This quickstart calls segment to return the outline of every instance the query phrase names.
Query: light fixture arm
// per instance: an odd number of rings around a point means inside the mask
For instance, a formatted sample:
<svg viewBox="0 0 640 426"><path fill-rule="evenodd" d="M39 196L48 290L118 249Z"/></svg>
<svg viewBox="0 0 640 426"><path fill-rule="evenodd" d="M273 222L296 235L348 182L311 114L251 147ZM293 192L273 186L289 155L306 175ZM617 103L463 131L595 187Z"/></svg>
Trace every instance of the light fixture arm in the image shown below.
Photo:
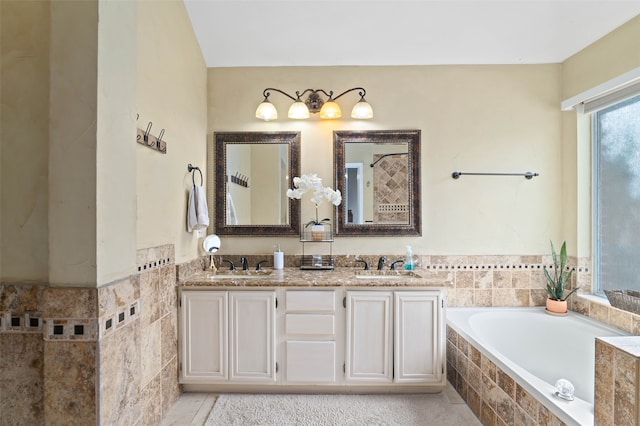
<svg viewBox="0 0 640 426"><path fill-rule="evenodd" d="M263 95L266 101L270 95L270 91L275 91L284 95L295 101L299 100L297 99L285 92L279 89L275 88L267 88L263 90ZM296 92L296 96L297 94L299 99L299 97L298 92Z"/></svg>
<svg viewBox="0 0 640 426"><path fill-rule="evenodd" d="M332 99L336 100L344 95L348 93L356 90L360 90L359 95L361 98L362 100L366 94L366 90L364 88L360 87L356 87L347 90L338 95L334 98ZM333 94L332 90L331 92L331 96Z"/></svg>
<svg viewBox="0 0 640 426"><path fill-rule="evenodd" d="M306 89L301 93L298 91L296 91L296 95L297 95L299 100L303 95L304 95L309 92L313 94L317 94L319 92L323 93L323 94L329 98L331 98L333 91L330 91L328 94L325 90L321 89Z"/></svg>

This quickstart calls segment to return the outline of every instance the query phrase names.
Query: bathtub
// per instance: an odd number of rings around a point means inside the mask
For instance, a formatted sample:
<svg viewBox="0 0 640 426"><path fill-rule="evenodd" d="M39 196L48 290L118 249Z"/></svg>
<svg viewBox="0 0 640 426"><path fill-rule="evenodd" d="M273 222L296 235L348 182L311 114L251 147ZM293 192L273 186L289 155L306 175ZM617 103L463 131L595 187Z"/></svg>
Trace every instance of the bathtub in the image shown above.
<svg viewBox="0 0 640 426"><path fill-rule="evenodd" d="M594 425L594 409L595 337L623 335L627 333L573 312L563 317L546 314L543 307L519 308L447 308L447 325L474 346L561 420L568 424ZM569 380L575 387L575 399L570 402L556 397L555 382L561 378Z"/></svg>

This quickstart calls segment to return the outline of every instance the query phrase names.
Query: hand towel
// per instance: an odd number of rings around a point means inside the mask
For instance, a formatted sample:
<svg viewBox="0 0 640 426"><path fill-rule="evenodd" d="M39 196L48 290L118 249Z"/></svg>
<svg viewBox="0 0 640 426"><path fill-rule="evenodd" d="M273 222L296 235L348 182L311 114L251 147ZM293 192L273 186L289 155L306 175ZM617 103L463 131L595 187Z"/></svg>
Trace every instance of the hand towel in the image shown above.
<svg viewBox="0 0 640 426"><path fill-rule="evenodd" d="M238 221L234 204L232 198L231 194L227 191L226 198L226 203L227 207L226 212L226 225L238 225Z"/></svg>
<svg viewBox="0 0 640 426"><path fill-rule="evenodd" d="M206 201L206 197L204 189L199 185L193 185L190 192L189 197L187 219L187 227L189 232L191 232L208 227L209 223L208 209Z"/></svg>

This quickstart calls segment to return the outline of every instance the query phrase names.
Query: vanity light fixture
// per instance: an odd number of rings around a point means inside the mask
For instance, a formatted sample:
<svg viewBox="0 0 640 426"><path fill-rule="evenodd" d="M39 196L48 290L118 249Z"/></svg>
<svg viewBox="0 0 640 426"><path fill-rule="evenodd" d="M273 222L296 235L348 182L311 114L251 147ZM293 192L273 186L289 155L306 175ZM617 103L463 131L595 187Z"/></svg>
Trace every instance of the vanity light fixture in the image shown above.
<svg viewBox="0 0 640 426"><path fill-rule="evenodd" d="M311 113L319 113L321 119L334 119L342 117L341 107L335 101L347 93L354 91L359 91L360 99L353 108L350 116L355 119L369 119L373 117L373 110L371 106L365 99L366 90L361 87L355 87L347 90L334 97L331 89L328 93L322 89L306 89L302 92L296 91L296 98L279 89L273 88L266 88L263 92L264 100L259 105L256 110L256 117L265 121L269 121L277 119L277 111L275 107L268 99L272 91L280 93L295 101L288 110L288 118L293 119L308 119ZM301 97L308 93L310 93L304 101ZM326 101L319 95L322 94L327 97Z"/></svg>

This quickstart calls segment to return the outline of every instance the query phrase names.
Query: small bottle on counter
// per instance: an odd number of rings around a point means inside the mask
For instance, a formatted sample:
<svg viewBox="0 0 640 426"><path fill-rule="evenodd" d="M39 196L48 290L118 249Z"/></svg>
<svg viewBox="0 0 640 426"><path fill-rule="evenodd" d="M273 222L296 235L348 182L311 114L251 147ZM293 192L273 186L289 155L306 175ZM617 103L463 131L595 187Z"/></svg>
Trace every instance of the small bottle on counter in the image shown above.
<svg viewBox="0 0 640 426"><path fill-rule="evenodd" d="M276 247L276 251L274 251L274 259L273 264L274 269L278 270L283 269L284 265L284 254L281 250L279 244L273 247Z"/></svg>

